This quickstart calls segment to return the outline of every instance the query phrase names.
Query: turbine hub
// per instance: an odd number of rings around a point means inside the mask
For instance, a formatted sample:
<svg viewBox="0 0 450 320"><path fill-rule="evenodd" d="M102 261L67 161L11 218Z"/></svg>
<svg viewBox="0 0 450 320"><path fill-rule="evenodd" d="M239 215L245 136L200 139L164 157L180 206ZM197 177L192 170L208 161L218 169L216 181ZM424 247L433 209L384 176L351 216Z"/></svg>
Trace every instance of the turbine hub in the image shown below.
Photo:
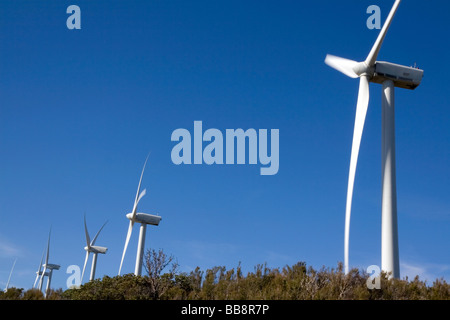
<svg viewBox="0 0 450 320"><path fill-rule="evenodd" d="M353 67L353 71L359 76L367 75L371 77L373 76L374 72L374 68L372 67L366 66L368 65L364 62L359 62Z"/></svg>

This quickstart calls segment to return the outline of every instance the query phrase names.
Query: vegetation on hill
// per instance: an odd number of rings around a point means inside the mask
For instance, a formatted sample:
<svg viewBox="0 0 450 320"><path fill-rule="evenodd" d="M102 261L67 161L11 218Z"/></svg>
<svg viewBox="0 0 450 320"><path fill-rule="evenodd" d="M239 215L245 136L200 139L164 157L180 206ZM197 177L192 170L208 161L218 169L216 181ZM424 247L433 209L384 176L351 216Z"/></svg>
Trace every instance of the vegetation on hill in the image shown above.
<svg viewBox="0 0 450 320"><path fill-rule="evenodd" d="M84 284L77 289L59 290L52 290L47 299L94 300L232 300L420 300L450 300L450 285L443 279L437 279L430 285L416 277L412 280L406 278L402 280L388 278L386 274L380 274L380 289L368 289L369 274L353 268L347 275L343 271L342 263L335 268L323 268L316 270L302 262L281 268L270 268L265 264L260 264L254 267L254 271L243 275L240 263L236 268L214 267L203 272L199 267L188 273L178 271L178 265L172 256L167 256L163 251L147 250L145 257L146 276L135 276L131 274L113 277L106 276ZM0 299L45 299L40 291L33 289L23 292L23 289L12 288L5 292L0 293Z"/></svg>

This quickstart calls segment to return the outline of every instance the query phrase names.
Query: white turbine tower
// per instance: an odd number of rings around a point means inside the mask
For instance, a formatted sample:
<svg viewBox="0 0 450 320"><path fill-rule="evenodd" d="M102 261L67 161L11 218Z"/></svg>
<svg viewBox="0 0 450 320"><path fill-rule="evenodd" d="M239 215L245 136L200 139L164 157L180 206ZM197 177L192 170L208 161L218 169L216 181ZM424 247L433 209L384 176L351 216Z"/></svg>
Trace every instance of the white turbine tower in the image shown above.
<svg viewBox="0 0 450 320"><path fill-rule="evenodd" d="M351 207L355 175L361 139L369 101L369 82L382 84L382 230L381 234L382 242L382 253L381 270L391 274L390 277L400 278L399 261L397 216L396 189L395 156L395 129L394 106L394 87L398 87L413 90L420 84L423 76L423 70L385 62L376 61L380 49L401 0L396 0L379 35L366 60L362 62L358 62L330 55L326 56L325 63L337 70L352 78L360 78L360 83L356 111L349 174L346 205L345 226L345 273L349 271L349 238Z"/></svg>
<svg viewBox="0 0 450 320"><path fill-rule="evenodd" d="M40 272L39 290L41 291L42 289L44 276L47 276L47 282L46 289L44 295L46 298L49 292L52 276L53 270L59 270L60 266L55 264L52 264L48 263L49 258L50 242L50 237L51 231L50 229L48 240L47 248L46 253L45 264L42 265L43 271L41 273L40 269L41 265L39 266L38 277ZM43 263L41 259L41 264Z"/></svg>
<svg viewBox="0 0 450 320"><path fill-rule="evenodd" d="M120 275L123 262L124 258L131 235L134 223L136 222L140 223L140 230L135 269L135 275L141 275L145 242L146 230L147 224L158 226L162 218L157 215L142 213L137 213L137 206L142 197L146 194L146 188L140 193L141 184L143 175L148 158L147 156L140 178L136 195L133 207L132 212L127 214L126 216L130 221L122 257L120 265L118 274Z"/></svg>
<svg viewBox="0 0 450 320"><path fill-rule="evenodd" d="M91 252L93 253L93 257L90 276L90 280L88 281L92 281L95 277L95 273L98 253L103 254L107 253L107 247L95 246L95 240L96 242L98 236L103 228L106 224L107 222L104 223L95 236L91 242L89 235L86 222L86 217L84 217L84 223L86 239L87 246L83 248L86 250L86 255L84 265L80 282L82 283L86 266L89 256Z"/></svg>

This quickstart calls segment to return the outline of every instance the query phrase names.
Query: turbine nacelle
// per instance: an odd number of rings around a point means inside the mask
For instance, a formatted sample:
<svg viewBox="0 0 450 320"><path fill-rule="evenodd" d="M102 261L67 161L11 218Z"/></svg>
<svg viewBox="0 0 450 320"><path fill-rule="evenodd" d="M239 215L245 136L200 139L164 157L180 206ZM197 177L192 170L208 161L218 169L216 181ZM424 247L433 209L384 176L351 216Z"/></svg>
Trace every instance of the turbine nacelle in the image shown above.
<svg viewBox="0 0 450 320"><path fill-rule="evenodd" d="M59 270L60 269L60 265L54 264L53 264L47 263L49 264L44 264L43 266L45 271L45 269L55 270Z"/></svg>
<svg viewBox="0 0 450 320"><path fill-rule="evenodd" d="M382 84L386 80L393 80L394 86L400 88L413 90L419 86L422 80L424 72L423 70L417 68L404 66L388 62L377 61L374 69L374 73L370 80L372 82Z"/></svg>
<svg viewBox="0 0 450 320"><path fill-rule="evenodd" d="M89 246L91 247L86 246L85 245L84 250L94 253L106 254L104 253L106 253L108 249L107 247L95 246Z"/></svg>
<svg viewBox="0 0 450 320"><path fill-rule="evenodd" d="M393 80L395 88L396 87L413 90L419 86L423 77L423 70L414 67L410 67L383 61L376 61L374 66L368 66L365 61L359 62L331 55L326 56L325 63L331 67L352 78L356 78L364 76L367 76L370 82L382 84L386 80Z"/></svg>
<svg viewBox="0 0 450 320"><path fill-rule="evenodd" d="M129 213L125 216L131 221L132 221L140 223L153 225L158 226L162 218L161 216L143 213L136 213L133 220L133 213Z"/></svg>

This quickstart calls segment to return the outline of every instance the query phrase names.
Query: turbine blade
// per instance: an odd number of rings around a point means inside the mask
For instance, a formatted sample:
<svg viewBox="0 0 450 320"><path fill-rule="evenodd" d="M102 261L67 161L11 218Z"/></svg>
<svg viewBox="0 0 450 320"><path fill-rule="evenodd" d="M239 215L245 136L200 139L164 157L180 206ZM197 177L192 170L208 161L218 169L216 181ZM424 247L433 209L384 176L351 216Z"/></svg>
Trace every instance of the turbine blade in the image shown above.
<svg viewBox="0 0 450 320"><path fill-rule="evenodd" d="M40 262L39 267L38 269L36 278L33 286L34 289L36 285L39 278L39 274L41 270L42 266L42 264L44 257L45 253L45 249L44 249Z"/></svg>
<svg viewBox="0 0 450 320"><path fill-rule="evenodd" d="M402 0L396 0L385 22L380 33L373 46L366 60L365 59L365 64L369 67L373 67L375 63L383 42L385 38L387 32L390 26L394 16L396 12L401 1Z"/></svg>
<svg viewBox="0 0 450 320"><path fill-rule="evenodd" d="M50 240L51 232L51 228L50 228L48 240L47 249L46 255L45 264L48 264L49 256Z"/></svg>
<svg viewBox="0 0 450 320"><path fill-rule="evenodd" d="M43 259L44 259L45 251L45 249L44 249L41 259L39 266L39 271L41 271Z"/></svg>
<svg viewBox="0 0 450 320"><path fill-rule="evenodd" d="M106 221L99 230L93 239L91 243L91 246L94 245L97 238L101 231L108 221Z"/></svg>
<svg viewBox="0 0 450 320"><path fill-rule="evenodd" d="M85 260L83 268L81 277L80 282L81 285L83 280L85 270L89 256L89 253L91 252L87 251L86 254Z"/></svg>
<svg viewBox="0 0 450 320"><path fill-rule="evenodd" d="M144 195L145 197L146 191L146 189L144 189L140 194L138 198L137 203L139 203L139 202Z"/></svg>
<svg viewBox="0 0 450 320"><path fill-rule="evenodd" d="M9 275L5 290L5 293L7 289L8 289L11 277L17 260L17 258L16 258L13 264L12 268L10 272L10 275Z"/></svg>
<svg viewBox="0 0 450 320"><path fill-rule="evenodd" d="M348 273L349 269L349 240L350 224L351 208L355 176L361 140L366 116L369 102L369 77L365 75L360 77L360 85L359 89L355 120L353 138L351 156L349 174L347 196L346 204L345 225L345 273Z"/></svg>
<svg viewBox="0 0 450 320"><path fill-rule="evenodd" d="M358 78L358 76L353 69L358 63L358 62L351 60L339 57L332 55L327 55L325 61L326 64L331 67L352 78Z"/></svg>
<svg viewBox="0 0 450 320"><path fill-rule="evenodd" d="M140 192L141 185L144 172L150 153L148 154L143 167L140 178L136 195L135 199L132 213L133 213L132 219L134 220L134 218L136 214L137 209L137 205L140 199L146 193L143 191L144 194L141 193Z"/></svg>
<svg viewBox="0 0 450 320"><path fill-rule="evenodd" d="M39 273L38 271L35 279L35 281L32 288L34 289L36 286L37 282L39 278Z"/></svg>
<svg viewBox="0 0 450 320"><path fill-rule="evenodd" d="M42 273L41 276L39 284L39 289L41 289L43 284L43 278L45 274L47 268L49 257L50 240L51 232L51 226L50 229L48 239L47 250L46 255L44 268Z"/></svg>
<svg viewBox="0 0 450 320"><path fill-rule="evenodd" d="M127 235L123 252L119 269L118 275L120 275L123 262L124 258L127 248L131 236L133 225L134 225L134 221L132 220L130 220L130 222L128 230Z"/></svg>
<svg viewBox="0 0 450 320"><path fill-rule="evenodd" d="M45 265L40 278L39 283L39 288L41 291L43 283L43 278L45 274L46 270L46 265Z"/></svg>
<svg viewBox="0 0 450 320"><path fill-rule="evenodd" d="M84 223L85 231L86 241L88 249L90 249L91 243L87 227L86 220L86 215L84 215Z"/></svg>

